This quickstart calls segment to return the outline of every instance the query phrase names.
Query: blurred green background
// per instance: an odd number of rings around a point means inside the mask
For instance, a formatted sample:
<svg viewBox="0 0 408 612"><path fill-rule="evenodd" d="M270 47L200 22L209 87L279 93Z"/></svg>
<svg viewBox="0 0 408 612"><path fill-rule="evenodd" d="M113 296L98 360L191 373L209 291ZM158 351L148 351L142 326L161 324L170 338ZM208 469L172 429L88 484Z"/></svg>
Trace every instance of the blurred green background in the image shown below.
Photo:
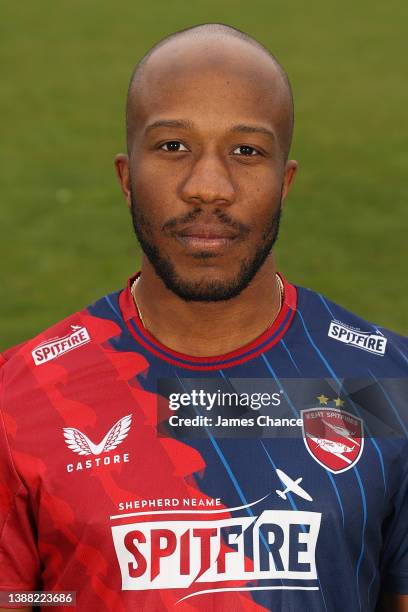
<svg viewBox="0 0 408 612"><path fill-rule="evenodd" d="M289 73L295 94L296 124L292 157L300 162L300 171L286 206L277 250L279 267L292 282L311 287L368 319L403 333L408 329L406 255L408 188L407 104L408 82L406 73L408 4L401 1L375 2L367 0L292 2L219 0L163 2L67 0L16 3L8 0L2 2L0 26L2 69L0 110L2 129L0 156L1 228L0 350L19 342L110 291L120 288L138 266L139 256L128 213L115 178L113 156L124 148L124 106L128 80L133 66L152 43L172 31L209 20L232 24L254 35L277 55Z"/></svg>

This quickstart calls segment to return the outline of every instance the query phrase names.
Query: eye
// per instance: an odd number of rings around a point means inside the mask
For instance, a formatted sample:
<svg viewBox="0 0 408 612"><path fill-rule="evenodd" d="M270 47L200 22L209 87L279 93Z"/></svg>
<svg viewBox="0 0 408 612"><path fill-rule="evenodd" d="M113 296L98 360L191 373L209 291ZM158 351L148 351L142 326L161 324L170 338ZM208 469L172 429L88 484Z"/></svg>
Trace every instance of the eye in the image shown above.
<svg viewBox="0 0 408 612"><path fill-rule="evenodd" d="M180 152L188 151L188 149L181 142L177 141L169 141L165 143L164 143L160 146L160 150L161 149L168 152Z"/></svg>
<svg viewBox="0 0 408 612"><path fill-rule="evenodd" d="M241 145L235 148L233 152L234 155L239 155L246 156L246 157L259 155L260 153L258 150L253 147L246 145Z"/></svg>

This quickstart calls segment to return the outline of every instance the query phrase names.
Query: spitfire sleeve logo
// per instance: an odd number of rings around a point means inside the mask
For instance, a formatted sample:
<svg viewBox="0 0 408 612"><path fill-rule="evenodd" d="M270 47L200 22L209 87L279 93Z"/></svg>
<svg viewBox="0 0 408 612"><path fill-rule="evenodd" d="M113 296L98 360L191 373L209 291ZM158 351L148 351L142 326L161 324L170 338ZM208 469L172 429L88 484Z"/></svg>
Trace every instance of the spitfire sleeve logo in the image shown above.
<svg viewBox="0 0 408 612"><path fill-rule="evenodd" d="M89 439L86 435L76 428L63 428L66 445L73 451L81 455L99 455L115 449L126 437L129 431L131 423L131 415L128 415L118 420L100 442L96 444Z"/></svg>
<svg viewBox="0 0 408 612"><path fill-rule="evenodd" d="M35 365L40 365L56 358L63 354L75 349L91 341L87 328L75 325L71 325L71 331L63 337L56 337L45 341L39 345L32 351L32 355Z"/></svg>
<svg viewBox="0 0 408 612"><path fill-rule="evenodd" d="M382 356L385 354L387 342L387 338L379 333L364 332L359 329L354 328L341 322L336 320L331 320L328 332L328 337L341 342L377 355Z"/></svg>
<svg viewBox="0 0 408 612"><path fill-rule="evenodd" d="M250 515L218 518L216 513L227 513L246 509L262 500L248 505L229 509L200 511L201 520L172 520L172 516L165 516L165 519L112 525L112 535L121 573L123 590L130 590L194 588L193 592L188 594L179 601L204 593L233 590L249 591L254 588L244 583L257 581L257 588L269 589L278 588L262 582L277 579L283 584L286 580L317 581L315 553L322 513L305 511L281 510L264 510L258 516ZM317 582L313 587L309 583L289 588L318 590ZM290 484L297 493L304 491L292 480ZM171 515L172 510L142 514ZM110 518L116 520L124 518L119 515ZM134 513L135 521L140 520Z"/></svg>

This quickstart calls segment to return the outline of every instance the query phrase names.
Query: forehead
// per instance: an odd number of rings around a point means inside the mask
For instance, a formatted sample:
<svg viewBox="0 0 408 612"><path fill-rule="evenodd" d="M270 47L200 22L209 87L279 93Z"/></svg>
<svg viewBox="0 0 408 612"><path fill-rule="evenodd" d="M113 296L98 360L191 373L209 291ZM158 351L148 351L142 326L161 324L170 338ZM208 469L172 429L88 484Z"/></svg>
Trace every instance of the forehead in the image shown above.
<svg viewBox="0 0 408 612"><path fill-rule="evenodd" d="M134 83L129 100L129 113L134 129L140 129L158 118L183 118L205 127L212 125L220 126L252 119L268 122L273 127L280 123L288 102L283 78L272 58L264 51L245 41L231 37L225 40L211 37L205 38L175 39L156 50L148 59Z"/></svg>

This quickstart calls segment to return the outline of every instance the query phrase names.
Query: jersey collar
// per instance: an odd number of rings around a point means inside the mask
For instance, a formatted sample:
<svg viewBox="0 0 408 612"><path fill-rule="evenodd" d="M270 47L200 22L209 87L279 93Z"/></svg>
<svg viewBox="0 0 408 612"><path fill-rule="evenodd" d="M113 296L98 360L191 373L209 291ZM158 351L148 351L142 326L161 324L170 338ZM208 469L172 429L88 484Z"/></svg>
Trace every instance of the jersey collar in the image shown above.
<svg viewBox="0 0 408 612"><path fill-rule="evenodd" d="M194 370L215 370L233 367L256 357L279 342L288 329L296 312L297 296L296 288L285 280L281 273L278 273L283 283L284 291L282 308L272 325L259 336L250 342L235 350L221 355L205 357L198 357L185 354L170 349L153 337L144 327L139 317L131 292L131 286L135 279L140 275L140 271L128 280L127 287L120 293L119 302L125 324L135 340L151 353L157 357L177 366Z"/></svg>

